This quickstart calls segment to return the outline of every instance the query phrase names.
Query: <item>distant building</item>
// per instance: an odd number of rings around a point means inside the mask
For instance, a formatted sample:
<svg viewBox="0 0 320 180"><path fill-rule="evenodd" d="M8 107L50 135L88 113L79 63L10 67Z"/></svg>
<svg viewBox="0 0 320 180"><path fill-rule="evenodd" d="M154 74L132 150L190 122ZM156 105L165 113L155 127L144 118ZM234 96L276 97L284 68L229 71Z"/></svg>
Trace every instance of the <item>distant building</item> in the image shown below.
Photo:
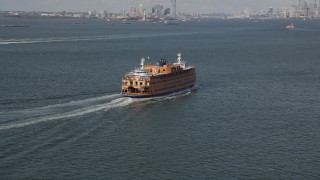
<svg viewBox="0 0 320 180"><path fill-rule="evenodd" d="M172 9L171 16L173 19L176 19L176 0L171 0L172 5Z"/></svg>
<svg viewBox="0 0 320 180"><path fill-rule="evenodd" d="M272 7L270 7L268 11L268 14L273 14L274 12Z"/></svg>
<svg viewBox="0 0 320 180"><path fill-rule="evenodd" d="M309 7L309 17L313 18L318 16L318 8L317 1L315 0L314 3L315 4L310 4Z"/></svg>
<svg viewBox="0 0 320 180"><path fill-rule="evenodd" d="M159 4L158 4L152 8L152 13L156 15L156 17L162 17L164 15L163 6Z"/></svg>
<svg viewBox="0 0 320 180"><path fill-rule="evenodd" d="M99 14L99 18L107 18L108 14L106 10L101 10Z"/></svg>
<svg viewBox="0 0 320 180"><path fill-rule="evenodd" d="M308 15L309 11L308 13L309 10L307 1L305 0L303 4L302 5L301 9L302 13L302 16L307 17L308 17Z"/></svg>
<svg viewBox="0 0 320 180"><path fill-rule="evenodd" d="M139 14L136 8L137 7L131 7L130 10L129 16L131 17L135 17L139 16Z"/></svg>
<svg viewBox="0 0 320 180"><path fill-rule="evenodd" d="M296 10L301 11L302 7L301 9L301 0L299 0L298 9Z"/></svg>
<svg viewBox="0 0 320 180"><path fill-rule="evenodd" d="M170 15L170 10L171 12L170 8L167 8L164 12L164 14L165 16Z"/></svg>
<svg viewBox="0 0 320 180"><path fill-rule="evenodd" d="M142 17L144 13L144 6L142 0L139 5L139 16Z"/></svg>
<svg viewBox="0 0 320 180"><path fill-rule="evenodd" d="M317 17L320 17L320 0L319 1L317 8Z"/></svg>
<svg viewBox="0 0 320 180"><path fill-rule="evenodd" d="M299 11L297 6L293 5L289 10L289 18L299 18L300 16L300 11Z"/></svg>
<svg viewBox="0 0 320 180"><path fill-rule="evenodd" d="M244 17L249 18L251 14L251 10L250 9L246 9L243 11Z"/></svg>

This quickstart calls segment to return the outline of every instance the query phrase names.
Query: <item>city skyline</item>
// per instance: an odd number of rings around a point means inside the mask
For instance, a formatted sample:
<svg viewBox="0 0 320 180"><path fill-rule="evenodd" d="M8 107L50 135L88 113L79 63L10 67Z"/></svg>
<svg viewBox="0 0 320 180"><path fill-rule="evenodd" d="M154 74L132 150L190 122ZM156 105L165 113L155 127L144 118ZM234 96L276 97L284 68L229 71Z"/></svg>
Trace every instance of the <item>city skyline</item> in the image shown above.
<svg viewBox="0 0 320 180"><path fill-rule="evenodd" d="M171 7L171 0L116 0L118 1L110 0L93 0L89 1L85 0L28 0L28 3L24 0L0 0L1 5L0 10L42 11L84 11L104 9L110 12L119 12L125 10L127 10L131 7L138 7L141 1L148 12L154 4L161 4L167 7ZM239 12L247 8L258 10L266 9L270 7L279 8L285 7L289 7L293 4L297 4L298 0L275 0L263 1L263 2L255 0L242 0L241 2L238 0L200 0L196 1L192 0L177 0L177 12L199 12L203 13L220 12L234 13Z"/></svg>

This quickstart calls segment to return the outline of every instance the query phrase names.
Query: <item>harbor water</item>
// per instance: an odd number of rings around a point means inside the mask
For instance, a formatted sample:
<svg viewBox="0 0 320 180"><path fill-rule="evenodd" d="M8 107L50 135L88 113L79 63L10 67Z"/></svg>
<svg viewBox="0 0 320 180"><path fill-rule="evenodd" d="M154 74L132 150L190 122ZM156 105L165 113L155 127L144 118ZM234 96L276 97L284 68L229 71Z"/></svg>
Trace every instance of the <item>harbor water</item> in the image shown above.
<svg viewBox="0 0 320 180"><path fill-rule="evenodd" d="M293 20L296 29L288 31L285 27L293 21L289 20L193 20L169 26L163 23L139 22L126 23L98 20L48 19L18 19L2 18L0 24L14 24L22 27L0 27L0 178L7 179L320 179L320 173L320 43L320 20ZM164 58L171 62L175 62L177 53L181 53L188 64L196 66L197 82L197 90L190 90L164 97L144 99L133 99L121 96L121 79L124 74L138 66L142 57L147 58L146 64Z"/></svg>

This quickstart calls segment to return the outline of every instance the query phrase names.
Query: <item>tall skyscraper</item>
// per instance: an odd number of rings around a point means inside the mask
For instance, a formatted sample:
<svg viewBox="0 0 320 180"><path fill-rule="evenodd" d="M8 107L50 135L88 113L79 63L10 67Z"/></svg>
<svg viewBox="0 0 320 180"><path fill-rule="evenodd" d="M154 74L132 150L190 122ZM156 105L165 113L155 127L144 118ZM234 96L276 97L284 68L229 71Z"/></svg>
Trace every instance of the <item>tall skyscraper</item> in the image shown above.
<svg viewBox="0 0 320 180"><path fill-rule="evenodd" d="M317 16L320 17L320 0L319 1L319 2L317 10Z"/></svg>
<svg viewBox="0 0 320 180"><path fill-rule="evenodd" d="M307 0L305 0L303 3L303 4L301 8L302 8L303 14L304 16L308 16L308 5Z"/></svg>
<svg viewBox="0 0 320 180"><path fill-rule="evenodd" d="M143 16L144 12L144 1L142 0L140 0L139 8L139 12L140 16Z"/></svg>
<svg viewBox="0 0 320 180"><path fill-rule="evenodd" d="M163 5L158 4L152 8L152 13L154 14L158 17L164 16L163 15L164 11L163 10Z"/></svg>
<svg viewBox="0 0 320 180"><path fill-rule="evenodd" d="M301 8L301 0L299 0L298 9L300 12Z"/></svg>
<svg viewBox="0 0 320 180"><path fill-rule="evenodd" d="M171 16L173 19L176 19L176 0L171 0L172 3Z"/></svg>

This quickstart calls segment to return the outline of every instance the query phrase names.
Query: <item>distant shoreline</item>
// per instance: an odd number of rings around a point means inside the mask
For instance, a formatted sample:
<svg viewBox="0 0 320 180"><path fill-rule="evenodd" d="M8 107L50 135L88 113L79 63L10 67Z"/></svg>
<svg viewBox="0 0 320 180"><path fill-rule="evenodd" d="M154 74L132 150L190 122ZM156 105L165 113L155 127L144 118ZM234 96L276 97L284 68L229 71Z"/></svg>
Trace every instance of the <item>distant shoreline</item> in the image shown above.
<svg viewBox="0 0 320 180"><path fill-rule="evenodd" d="M111 18L107 18L89 17L91 18L81 17L63 16L51 16L25 15L6 15L0 14L0 19L3 18L7 18L26 19L65 19L84 20L98 20L96 19L104 20L121 21L137 21L140 19L132 18L127 18L117 19ZM267 19L282 20L320 20L320 17L310 18L258 18L260 17L252 18L254 17L248 18L231 18L233 17L225 18L209 18L204 17L196 19L220 19L227 20L225 19L234 20L263 20ZM157 19L150 19L151 22L157 21Z"/></svg>
<svg viewBox="0 0 320 180"><path fill-rule="evenodd" d="M51 16L9 16L5 15L7 16L1 16L0 14L0 18L10 18L25 19L99 19L97 18L91 18L75 17L67 17Z"/></svg>

